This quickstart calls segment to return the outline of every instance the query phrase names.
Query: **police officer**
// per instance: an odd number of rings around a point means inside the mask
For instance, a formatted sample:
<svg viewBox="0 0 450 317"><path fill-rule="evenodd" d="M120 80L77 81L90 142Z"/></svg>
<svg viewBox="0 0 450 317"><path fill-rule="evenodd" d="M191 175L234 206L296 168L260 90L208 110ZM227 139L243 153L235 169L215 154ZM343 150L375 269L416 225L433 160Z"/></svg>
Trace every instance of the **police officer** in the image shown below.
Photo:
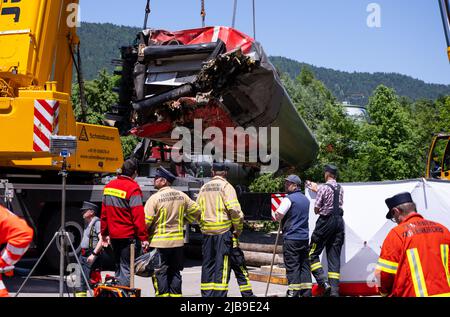
<svg viewBox="0 0 450 317"><path fill-rule="evenodd" d="M296 175L290 175L285 180L285 191L289 194L282 201L275 213L274 218L282 221L282 228L284 241L283 248L283 253L284 261L287 273L288 285L287 297L312 297L312 283L311 274L308 256L309 250L309 200L300 192L301 179Z"/></svg>
<svg viewBox="0 0 450 317"><path fill-rule="evenodd" d="M321 215L317 221L315 229L311 237L310 253L309 255L312 273L318 283L324 290L324 296L331 296L335 297L339 296L340 262L340 257L345 235L345 226L343 218L343 189L336 181L338 170L336 166L332 165L326 165L324 169L324 176L326 183L321 185L317 190L317 184L309 182L306 184L310 189L317 192L316 200L314 209L315 213ZM319 257L325 247L328 263L328 279L325 274Z"/></svg>
<svg viewBox="0 0 450 317"><path fill-rule="evenodd" d="M176 178L171 172L162 167L157 169L155 177L154 186L159 191L150 197L145 206L145 219L149 234L150 247L158 249L160 258L159 265L155 268L155 272L152 277L154 285L155 291L157 297L182 297L182 280L180 272L183 270L183 254L184 238L183 231L185 220L190 223L200 219L200 210L196 202L192 200L184 193L170 187Z"/></svg>
<svg viewBox="0 0 450 317"><path fill-rule="evenodd" d="M97 216L98 210L98 205L85 201L80 210L85 222L85 226L81 243L81 257L80 255L81 268L89 281L93 271L99 268L100 262L98 258L103 248L100 238L100 220ZM83 277L81 275L80 285L75 294L76 297L87 297L87 286Z"/></svg>
<svg viewBox="0 0 450 317"><path fill-rule="evenodd" d="M243 215L234 187L226 180L227 172L225 164L221 163L213 163L213 176L212 180L203 186L200 191L197 200L202 212L201 219L201 226L203 237L202 252L203 256L201 286L201 293L203 297L226 297L228 292L228 285L231 269L229 258L232 251L232 237L238 238L243 229Z"/></svg>

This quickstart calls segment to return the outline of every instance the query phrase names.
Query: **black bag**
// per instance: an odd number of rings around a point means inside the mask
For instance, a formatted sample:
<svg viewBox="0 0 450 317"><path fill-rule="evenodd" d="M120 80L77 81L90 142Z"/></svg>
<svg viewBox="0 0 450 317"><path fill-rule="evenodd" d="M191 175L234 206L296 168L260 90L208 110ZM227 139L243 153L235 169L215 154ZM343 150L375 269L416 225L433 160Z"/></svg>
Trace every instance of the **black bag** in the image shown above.
<svg viewBox="0 0 450 317"><path fill-rule="evenodd" d="M156 266L157 268L160 264L160 257L159 253L157 249L153 249L152 251L144 254L139 257L135 260L135 273L137 276L144 277L151 277L154 273Z"/></svg>

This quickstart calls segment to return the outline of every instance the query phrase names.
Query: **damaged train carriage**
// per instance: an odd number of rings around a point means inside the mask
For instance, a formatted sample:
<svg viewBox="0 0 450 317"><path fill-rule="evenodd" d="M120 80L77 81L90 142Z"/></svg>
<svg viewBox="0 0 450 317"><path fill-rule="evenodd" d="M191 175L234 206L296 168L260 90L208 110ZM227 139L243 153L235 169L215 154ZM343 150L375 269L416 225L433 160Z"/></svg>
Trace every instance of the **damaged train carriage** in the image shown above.
<svg viewBox="0 0 450 317"><path fill-rule="evenodd" d="M173 32L149 29L139 33L135 45L122 48L120 96L119 102L106 117L125 133L130 132L138 136L172 145L178 141L171 139L171 131L179 125L193 130L195 119L203 119L203 129L210 127L219 127L225 136L227 127L279 127L279 158L286 166L305 167L315 159L318 151L318 145L313 135L297 112L283 86L277 73L260 44L248 36L234 29L227 27L208 27L204 28ZM233 141L224 138L223 145Z"/></svg>

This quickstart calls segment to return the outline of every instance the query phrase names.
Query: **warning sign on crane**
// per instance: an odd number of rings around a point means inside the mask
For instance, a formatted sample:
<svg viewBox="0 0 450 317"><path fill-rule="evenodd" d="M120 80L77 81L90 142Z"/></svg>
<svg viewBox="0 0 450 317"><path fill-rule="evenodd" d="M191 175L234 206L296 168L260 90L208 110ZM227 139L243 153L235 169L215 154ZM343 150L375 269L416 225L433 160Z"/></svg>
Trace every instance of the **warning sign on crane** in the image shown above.
<svg viewBox="0 0 450 317"><path fill-rule="evenodd" d="M89 139L86 131L86 127L84 125L81 130L81 132L79 136L79 141L89 141Z"/></svg>

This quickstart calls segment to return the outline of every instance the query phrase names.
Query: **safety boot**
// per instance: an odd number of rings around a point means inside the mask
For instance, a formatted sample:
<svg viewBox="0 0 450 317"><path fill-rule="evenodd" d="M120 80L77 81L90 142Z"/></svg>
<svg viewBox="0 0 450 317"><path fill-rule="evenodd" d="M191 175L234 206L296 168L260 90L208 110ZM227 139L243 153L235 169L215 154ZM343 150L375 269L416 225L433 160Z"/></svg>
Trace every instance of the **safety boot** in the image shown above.
<svg viewBox="0 0 450 317"><path fill-rule="evenodd" d="M288 290L286 294L286 297L299 297L299 292L297 291L292 290Z"/></svg>
<svg viewBox="0 0 450 317"><path fill-rule="evenodd" d="M298 297L312 297L312 289L305 289L300 291L300 296Z"/></svg>
<svg viewBox="0 0 450 317"><path fill-rule="evenodd" d="M339 287L331 287L330 297L337 297L341 296L339 294Z"/></svg>
<svg viewBox="0 0 450 317"><path fill-rule="evenodd" d="M320 286L324 289L324 291L322 297L330 297L332 289L331 285L327 282L324 282L324 284Z"/></svg>

